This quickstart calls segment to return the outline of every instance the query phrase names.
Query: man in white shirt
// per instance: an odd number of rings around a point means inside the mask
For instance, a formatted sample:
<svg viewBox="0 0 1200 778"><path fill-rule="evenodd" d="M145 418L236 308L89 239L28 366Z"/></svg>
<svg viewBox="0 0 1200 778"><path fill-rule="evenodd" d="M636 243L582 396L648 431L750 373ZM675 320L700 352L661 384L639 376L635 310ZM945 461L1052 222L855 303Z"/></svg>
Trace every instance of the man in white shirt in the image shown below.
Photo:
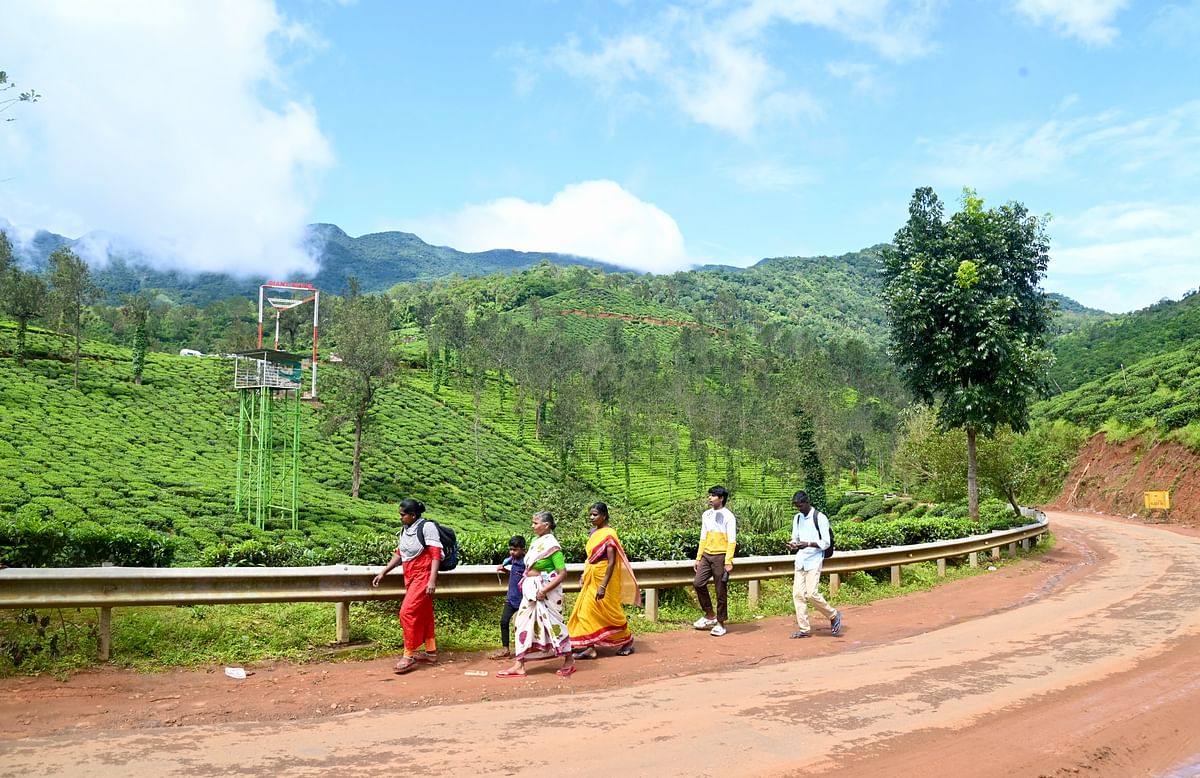
<svg viewBox="0 0 1200 778"><path fill-rule="evenodd" d="M807 492L797 491L793 497L793 504L797 511L793 519L791 538L787 548L796 552L793 593L798 629L789 637L794 638L806 638L812 636L807 610L809 602L831 622L831 635L841 636L843 615L828 604L818 589L825 550L829 547L831 536L828 518L811 506Z"/></svg>

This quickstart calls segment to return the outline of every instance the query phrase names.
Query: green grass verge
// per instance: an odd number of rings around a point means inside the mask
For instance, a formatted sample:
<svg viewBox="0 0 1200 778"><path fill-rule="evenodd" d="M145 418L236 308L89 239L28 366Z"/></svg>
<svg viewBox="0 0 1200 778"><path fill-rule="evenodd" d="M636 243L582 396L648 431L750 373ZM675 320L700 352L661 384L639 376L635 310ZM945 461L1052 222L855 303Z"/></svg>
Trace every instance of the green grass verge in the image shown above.
<svg viewBox="0 0 1200 778"><path fill-rule="evenodd" d="M325 603L119 608L112 611L112 665L144 672L211 664L241 665L275 659L302 662L369 658L397 653L404 645L394 602L354 603L351 612L351 647L335 648L333 605ZM0 675L66 674L95 664L98 648L97 612L94 608L44 611L0 611ZM828 598L835 606L860 605L935 588L940 584L986 573L988 564L1003 567L1054 547L1054 538L996 562L983 557L980 568L948 564L945 578L938 578L935 562L904 565L900 587L891 587L889 570L847 575L836 597ZM502 604L500 597L477 600L449 600L436 602L438 648L449 651L478 651L499 646L498 625ZM758 607L749 607L747 583L730 585L729 604L731 624L793 614L790 577L762 581ZM689 628L698 612L694 594L688 588L661 591L659 622L648 622L640 609L627 607L634 634L649 634ZM568 595L566 608L572 607L574 595Z"/></svg>

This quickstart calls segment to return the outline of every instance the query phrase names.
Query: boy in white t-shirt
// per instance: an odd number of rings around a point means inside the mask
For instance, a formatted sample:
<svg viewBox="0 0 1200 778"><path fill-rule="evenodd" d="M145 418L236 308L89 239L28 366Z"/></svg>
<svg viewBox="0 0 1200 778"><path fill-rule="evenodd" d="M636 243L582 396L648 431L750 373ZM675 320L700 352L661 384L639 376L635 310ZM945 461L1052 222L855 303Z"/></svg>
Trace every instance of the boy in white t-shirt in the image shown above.
<svg viewBox="0 0 1200 778"><path fill-rule="evenodd" d="M806 638L811 636L811 629L807 612L809 602L830 621L832 636L840 636L842 629L842 614L827 603L818 589L825 550L829 547L831 536L828 518L810 504L808 494L799 490L793 497L793 504L797 511L793 519L791 538L787 547L796 553L793 593L793 598L798 628L791 634L790 638Z"/></svg>

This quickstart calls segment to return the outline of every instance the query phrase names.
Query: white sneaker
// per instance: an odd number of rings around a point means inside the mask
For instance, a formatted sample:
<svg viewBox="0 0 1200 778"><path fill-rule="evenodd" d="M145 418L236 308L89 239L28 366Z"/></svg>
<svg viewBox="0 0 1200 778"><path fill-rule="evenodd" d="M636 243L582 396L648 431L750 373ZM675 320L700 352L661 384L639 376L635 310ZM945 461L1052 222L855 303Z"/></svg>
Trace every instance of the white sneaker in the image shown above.
<svg viewBox="0 0 1200 778"><path fill-rule="evenodd" d="M702 630L709 629L718 624L717 620L702 616L693 623L693 627L698 630Z"/></svg>
<svg viewBox="0 0 1200 778"><path fill-rule="evenodd" d="M718 623L710 630L710 635L717 637L723 636L727 633L727 629L723 626Z"/></svg>

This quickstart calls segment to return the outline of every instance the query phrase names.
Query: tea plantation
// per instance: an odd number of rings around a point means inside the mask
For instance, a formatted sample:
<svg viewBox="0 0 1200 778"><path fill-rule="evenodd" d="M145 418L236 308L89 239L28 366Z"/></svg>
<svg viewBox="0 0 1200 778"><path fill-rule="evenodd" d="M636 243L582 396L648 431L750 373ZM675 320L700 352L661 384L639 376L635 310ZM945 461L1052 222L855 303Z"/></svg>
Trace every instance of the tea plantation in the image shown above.
<svg viewBox="0 0 1200 778"><path fill-rule="evenodd" d="M509 533L527 528L528 512L540 495L564 483L553 456L511 410L511 386L504 405L494 382L483 394L477 434L472 393L452 386L441 386L435 395L427 372L411 369L385 391L364 461L363 499L349 498L350 440L346 430L322 438L316 408L303 404L299 527L268 526L265 533L232 512L237 448L235 425L237 407L230 360L150 353L142 386L129 382L129 350L96 341L85 342L80 390L72 390L64 337L46 330L31 330L27 366L18 368L12 358L14 326L0 321L0 528L0 545L25 562L84 563L85 559L60 554L57 546L105 546L125 563L194 563L229 561L229 549L248 543L325 549L352 542L376 547L397 525L395 502L414 495L430 506L430 514L466 532ZM625 514L651 516L697 493L697 465L685 456L671 469L661 451L653 462L644 450L630 463L635 487L624 502ZM603 499L624 486L624 477L603 454L605 442L595 435L595 460L578 469L590 499ZM783 497L789 490L776 478L764 477L761 468L743 466L747 496Z"/></svg>

